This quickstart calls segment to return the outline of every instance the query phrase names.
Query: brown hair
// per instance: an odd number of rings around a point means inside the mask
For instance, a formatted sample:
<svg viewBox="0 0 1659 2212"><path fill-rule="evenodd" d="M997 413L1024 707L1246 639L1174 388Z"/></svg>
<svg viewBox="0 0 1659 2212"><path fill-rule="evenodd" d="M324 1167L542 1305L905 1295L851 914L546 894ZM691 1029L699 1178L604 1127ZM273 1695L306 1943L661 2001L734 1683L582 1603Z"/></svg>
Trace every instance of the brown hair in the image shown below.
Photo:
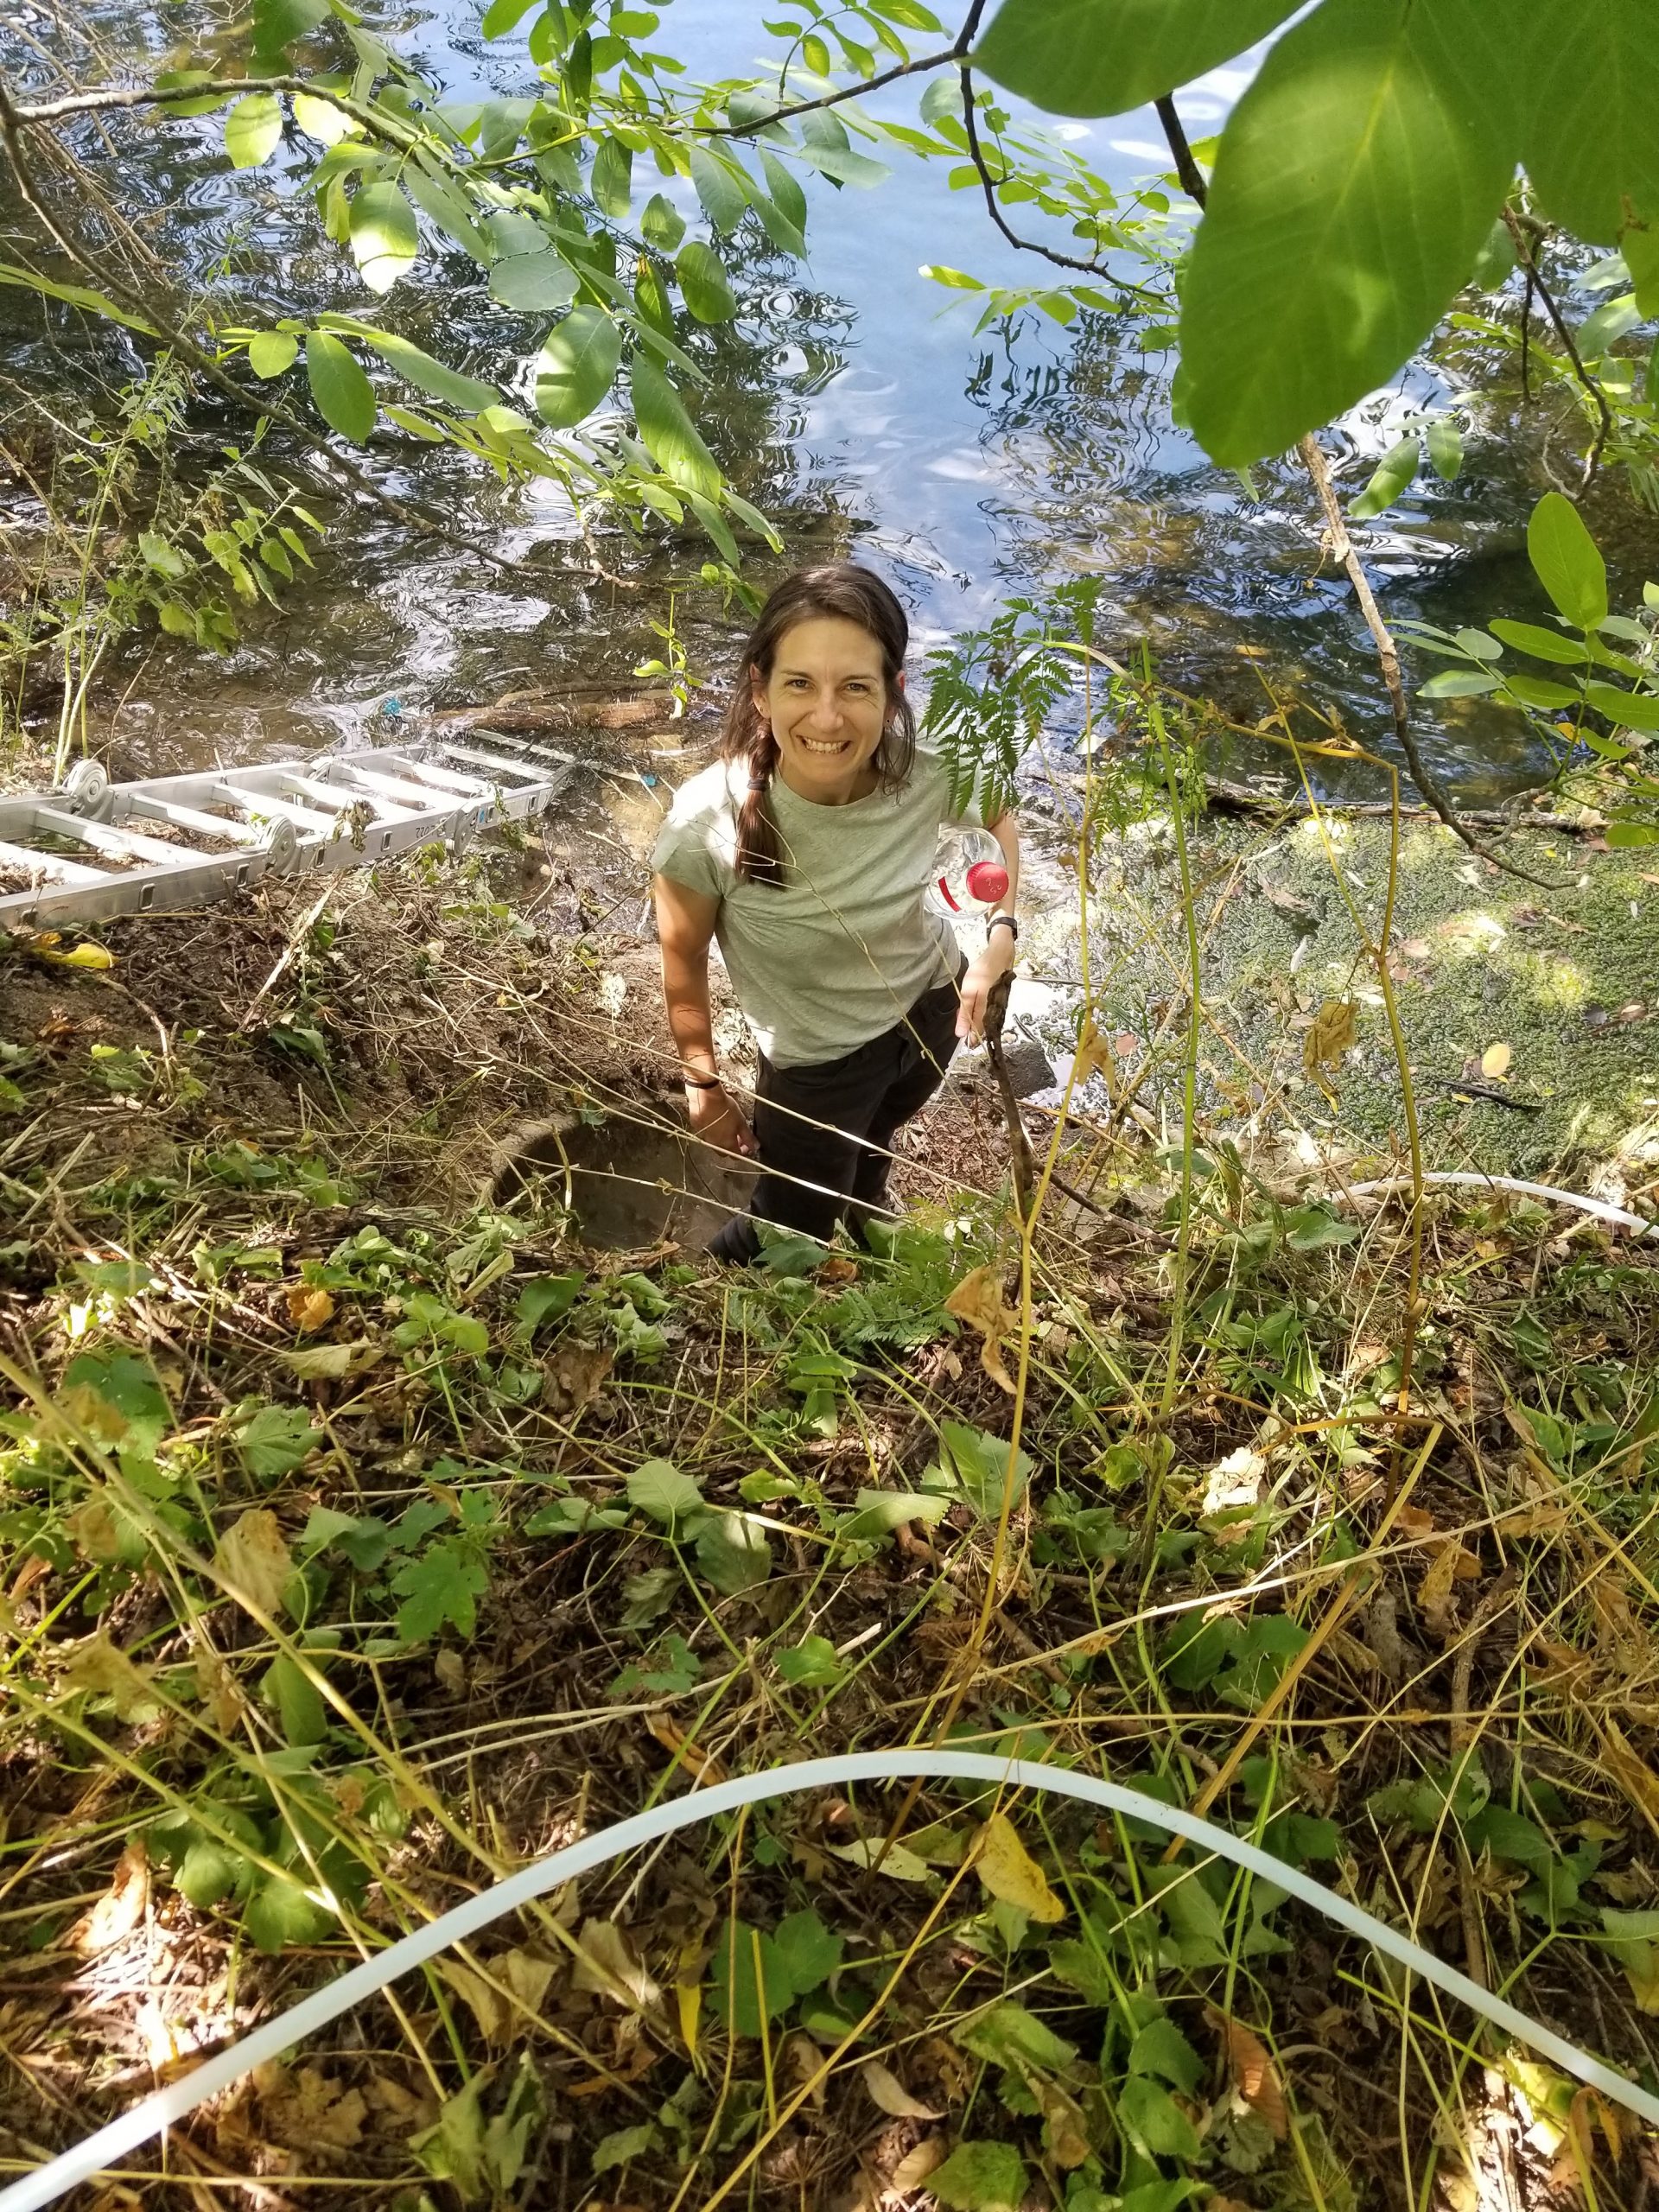
<svg viewBox="0 0 1659 2212"><path fill-rule="evenodd" d="M774 735L757 714L753 697L752 673L769 679L781 640L789 630L804 620L828 616L850 621L868 633L880 647L887 695L887 721L871 764L883 788L903 785L914 765L915 716L899 684L908 642L908 620L898 598L879 575L848 562L799 570L782 582L770 594L742 651L736 683L727 707L721 732L720 758L747 764L748 788L739 814L735 867L739 880L781 886L784 879L777 828L769 803L770 786L779 753Z"/></svg>

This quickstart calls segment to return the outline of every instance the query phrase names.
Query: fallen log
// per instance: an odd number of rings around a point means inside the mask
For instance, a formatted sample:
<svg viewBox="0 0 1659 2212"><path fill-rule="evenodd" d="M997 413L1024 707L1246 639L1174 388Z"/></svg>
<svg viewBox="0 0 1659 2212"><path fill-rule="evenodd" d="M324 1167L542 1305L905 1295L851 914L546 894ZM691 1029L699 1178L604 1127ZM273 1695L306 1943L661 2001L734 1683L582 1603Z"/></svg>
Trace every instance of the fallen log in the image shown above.
<svg viewBox="0 0 1659 2212"><path fill-rule="evenodd" d="M1204 783L1208 804L1217 811L1255 814L1308 816L1313 809L1306 796L1206 777ZM1459 819L1474 826L1504 829L1529 828L1564 834L1597 834L1605 824L1593 814L1582 817L1503 809L1458 809ZM1344 817L1388 817L1392 810L1389 802L1320 800L1318 806L1322 813ZM1439 818L1433 809L1425 805L1402 804L1399 810L1402 818Z"/></svg>
<svg viewBox="0 0 1659 2212"><path fill-rule="evenodd" d="M667 728L674 720L675 698L670 691L659 690L619 697L613 689L572 689L555 696L535 691L511 692L492 704L442 710L432 717L437 727L453 728L486 727L508 735L563 734L591 729Z"/></svg>

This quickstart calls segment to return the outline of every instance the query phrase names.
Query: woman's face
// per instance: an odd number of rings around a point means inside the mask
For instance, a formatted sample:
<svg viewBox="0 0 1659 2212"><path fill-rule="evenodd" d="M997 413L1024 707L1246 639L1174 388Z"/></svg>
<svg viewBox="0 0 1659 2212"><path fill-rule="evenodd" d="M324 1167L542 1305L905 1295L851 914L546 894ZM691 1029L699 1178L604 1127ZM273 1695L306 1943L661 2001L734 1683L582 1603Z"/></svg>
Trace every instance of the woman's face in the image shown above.
<svg viewBox="0 0 1659 2212"><path fill-rule="evenodd" d="M858 624L838 617L812 617L791 626L780 639L769 677L751 672L754 702L759 716L769 721L779 747L780 769L787 785L803 797L825 804L845 803L874 787L869 765L880 744L888 712L880 645Z"/></svg>

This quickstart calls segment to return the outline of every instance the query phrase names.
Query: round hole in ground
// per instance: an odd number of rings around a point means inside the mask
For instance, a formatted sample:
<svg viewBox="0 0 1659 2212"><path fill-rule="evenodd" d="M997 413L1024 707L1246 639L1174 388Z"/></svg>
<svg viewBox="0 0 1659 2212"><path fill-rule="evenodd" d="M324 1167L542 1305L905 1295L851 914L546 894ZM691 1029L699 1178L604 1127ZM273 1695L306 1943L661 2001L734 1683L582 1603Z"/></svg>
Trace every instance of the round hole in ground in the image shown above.
<svg viewBox="0 0 1659 2212"><path fill-rule="evenodd" d="M577 1115L526 1132L514 1141L495 1178L494 1196L506 1201L535 1182L556 1203L569 1198L575 1229L584 1243L598 1249L635 1249L671 1240L689 1250L702 1249L734 1212L746 1211L755 1178L754 1169L693 1138L678 1100L645 1099L638 1108L588 1119Z"/></svg>

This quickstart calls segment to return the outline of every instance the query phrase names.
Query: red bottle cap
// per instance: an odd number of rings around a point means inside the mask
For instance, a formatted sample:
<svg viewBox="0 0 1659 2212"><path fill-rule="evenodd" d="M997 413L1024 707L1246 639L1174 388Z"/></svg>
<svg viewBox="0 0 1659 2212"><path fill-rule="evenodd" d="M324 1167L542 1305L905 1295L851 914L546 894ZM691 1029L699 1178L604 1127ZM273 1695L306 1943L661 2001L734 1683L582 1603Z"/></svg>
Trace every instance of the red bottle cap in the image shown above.
<svg viewBox="0 0 1659 2212"><path fill-rule="evenodd" d="M966 887L975 899L986 904L995 904L1006 896L1009 887L1009 877L1007 868L999 862L986 860L972 863L966 873Z"/></svg>

